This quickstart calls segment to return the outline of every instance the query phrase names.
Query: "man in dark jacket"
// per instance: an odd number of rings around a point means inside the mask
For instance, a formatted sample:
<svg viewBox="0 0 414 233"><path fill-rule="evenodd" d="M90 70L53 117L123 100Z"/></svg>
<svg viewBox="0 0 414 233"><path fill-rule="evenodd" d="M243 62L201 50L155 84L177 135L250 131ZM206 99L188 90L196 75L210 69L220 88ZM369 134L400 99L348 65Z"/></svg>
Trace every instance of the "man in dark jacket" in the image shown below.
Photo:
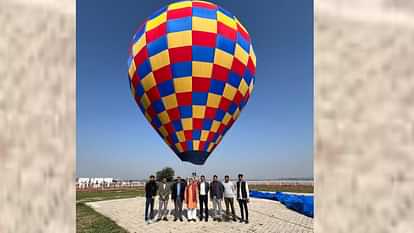
<svg viewBox="0 0 414 233"><path fill-rule="evenodd" d="M152 222L151 221L153 217L154 199L157 193L157 185L155 181L155 176L153 175L151 175L148 182L145 185L146 204L145 207L145 220L148 224ZM149 217L148 214L148 208L150 208Z"/></svg>
<svg viewBox="0 0 414 233"><path fill-rule="evenodd" d="M181 178L180 176L177 176L176 182L171 186L171 197L174 202L175 210L175 216L174 221L177 221L177 217L178 219L179 217L180 221L183 221L182 216L182 209L184 197L185 190L186 184Z"/></svg>
<svg viewBox="0 0 414 233"><path fill-rule="evenodd" d="M219 181L217 175L213 175L213 180L210 185L210 198L212 199L213 205L214 215L213 220L216 221L221 221L221 217L222 207L221 203L223 199L224 188L223 184Z"/></svg>
<svg viewBox="0 0 414 233"><path fill-rule="evenodd" d="M198 185L199 192L199 196L200 214L200 221L204 220L203 219L203 210L204 208L205 220L207 223L208 221L208 201L209 183L205 180L205 176L203 175L200 177L201 179Z"/></svg>
<svg viewBox="0 0 414 233"><path fill-rule="evenodd" d="M240 208L241 216L240 224L241 223L244 221L247 225L248 221L248 208L247 204L249 201L249 190L247 182L244 179L243 173L238 175L237 190L237 197ZM244 217L245 215L245 219Z"/></svg>

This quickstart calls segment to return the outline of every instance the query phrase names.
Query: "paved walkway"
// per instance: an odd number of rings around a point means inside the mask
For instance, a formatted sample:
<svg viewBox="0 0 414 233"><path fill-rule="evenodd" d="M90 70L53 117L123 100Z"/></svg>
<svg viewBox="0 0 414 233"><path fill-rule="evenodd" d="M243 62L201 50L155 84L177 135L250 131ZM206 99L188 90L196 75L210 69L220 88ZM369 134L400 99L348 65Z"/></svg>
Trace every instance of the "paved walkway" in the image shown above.
<svg viewBox="0 0 414 233"><path fill-rule="evenodd" d="M313 232L313 219L297 213L288 209L278 202L274 201L258 199L251 199L249 206L249 224L242 224L238 222L214 222L210 217L209 222L187 222L184 217L184 222L173 222L172 212L170 211L168 222L162 221L147 225L144 221L144 216L145 198L141 197L135 198L93 202L87 203L92 208L115 221L118 224L132 233L146 232L147 233L163 233L168 232L172 233L176 232L185 233L213 233L224 232L228 233L237 232L252 232L302 233ZM238 216L239 212L238 204L235 203L236 213ZM170 200L169 209L173 209L173 204ZM158 203L156 199L155 204L157 209Z"/></svg>

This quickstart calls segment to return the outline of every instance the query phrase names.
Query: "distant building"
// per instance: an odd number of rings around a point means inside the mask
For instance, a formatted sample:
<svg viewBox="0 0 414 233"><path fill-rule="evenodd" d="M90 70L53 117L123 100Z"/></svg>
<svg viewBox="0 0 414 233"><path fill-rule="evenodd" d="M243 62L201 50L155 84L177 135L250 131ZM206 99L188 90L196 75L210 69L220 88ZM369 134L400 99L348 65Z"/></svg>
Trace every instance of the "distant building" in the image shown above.
<svg viewBox="0 0 414 233"><path fill-rule="evenodd" d="M113 185L114 181L114 179L112 178L84 178L80 177L82 178L77 178L76 186L80 189L91 188L111 187Z"/></svg>
<svg viewBox="0 0 414 233"><path fill-rule="evenodd" d="M89 187L90 179L91 178L78 178L77 181L77 188L78 188L82 189L87 188Z"/></svg>
<svg viewBox="0 0 414 233"><path fill-rule="evenodd" d="M102 188L100 189L109 188L120 188L137 187L144 186L145 182L144 181L136 180L122 180L111 178L94 177L90 178L80 177L76 179L76 188L79 189Z"/></svg>

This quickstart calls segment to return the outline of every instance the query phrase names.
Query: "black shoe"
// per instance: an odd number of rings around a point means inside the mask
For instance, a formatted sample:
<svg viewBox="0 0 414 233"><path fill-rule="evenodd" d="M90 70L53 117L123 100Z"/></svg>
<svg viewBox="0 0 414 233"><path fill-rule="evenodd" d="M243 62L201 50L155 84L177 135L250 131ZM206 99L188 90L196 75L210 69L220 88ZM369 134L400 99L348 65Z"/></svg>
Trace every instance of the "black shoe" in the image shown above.
<svg viewBox="0 0 414 233"><path fill-rule="evenodd" d="M164 217L163 219L164 221L168 221L167 217Z"/></svg>
<svg viewBox="0 0 414 233"><path fill-rule="evenodd" d="M242 223L245 221L242 219L241 218L239 222Z"/></svg>
<svg viewBox="0 0 414 233"><path fill-rule="evenodd" d="M205 219L205 222L208 222L208 219Z"/></svg>
<svg viewBox="0 0 414 233"><path fill-rule="evenodd" d="M245 224L248 224L250 222L247 220L246 219Z"/></svg>
<svg viewBox="0 0 414 233"><path fill-rule="evenodd" d="M184 219L180 218L180 221L183 222L183 220Z"/></svg>
<svg viewBox="0 0 414 233"><path fill-rule="evenodd" d="M236 222L236 218L233 218L232 221L235 222Z"/></svg>
<svg viewBox="0 0 414 233"><path fill-rule="evenodd" d="M173 222L174 220L174 222L177 221L177 218L174 218Z"/></svg>
<svg viewBox="0 0 414 233"><path fill-rule="evenodd" d="M188 219L188 222L192 221L190 220L192 219Z"/></svg>
<svg viewBox="0 0 414 233"><path fill-rule="evenodd" d="M203 218L199 218L199 221L203 221Z"/></svg>

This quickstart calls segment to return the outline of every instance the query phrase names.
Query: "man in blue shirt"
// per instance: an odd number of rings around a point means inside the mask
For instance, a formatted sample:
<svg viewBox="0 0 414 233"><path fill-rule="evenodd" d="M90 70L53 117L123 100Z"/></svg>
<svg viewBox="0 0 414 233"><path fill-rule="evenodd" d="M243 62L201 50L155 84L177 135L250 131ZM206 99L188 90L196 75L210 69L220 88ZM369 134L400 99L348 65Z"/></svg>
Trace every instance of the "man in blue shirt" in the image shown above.
<svg viewBox="0 0 414 233"><path fill-rule="evenodd" d="M186 185L184 181L182 180L180 176L177 176L176 182L173 184L171 189L172 199L174 201L175 211L175 216L174 221L178 221L177 220L179 217L180 221L183 221L182 216L182 209L184 197L184 194Z"/></svg>

